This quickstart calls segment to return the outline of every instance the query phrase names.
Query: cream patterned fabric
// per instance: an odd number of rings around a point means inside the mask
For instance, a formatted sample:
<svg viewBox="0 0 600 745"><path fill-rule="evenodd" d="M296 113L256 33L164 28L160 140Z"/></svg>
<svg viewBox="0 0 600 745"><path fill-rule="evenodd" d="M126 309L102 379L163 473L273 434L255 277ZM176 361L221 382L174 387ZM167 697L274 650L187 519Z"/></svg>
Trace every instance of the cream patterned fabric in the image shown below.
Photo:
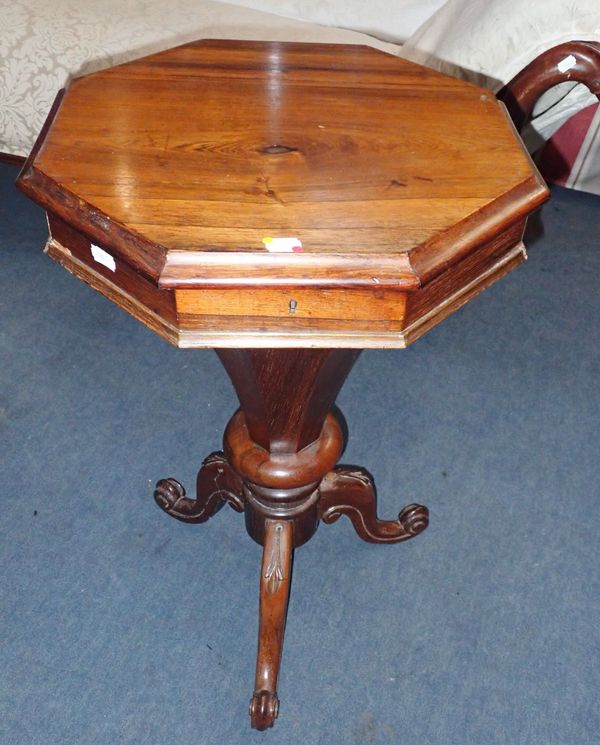
<svg viewBox="0 0 600 745"><path fill-rule="evenodd" d="M323 27L224 3L207 0L170 0L166 3L158 0L0 0L0 152L21 155L28 154L58 91L70 77L80 75L200 38L220 38L331 42L367 44L396 54L399 47L356 32Z"/></svg>

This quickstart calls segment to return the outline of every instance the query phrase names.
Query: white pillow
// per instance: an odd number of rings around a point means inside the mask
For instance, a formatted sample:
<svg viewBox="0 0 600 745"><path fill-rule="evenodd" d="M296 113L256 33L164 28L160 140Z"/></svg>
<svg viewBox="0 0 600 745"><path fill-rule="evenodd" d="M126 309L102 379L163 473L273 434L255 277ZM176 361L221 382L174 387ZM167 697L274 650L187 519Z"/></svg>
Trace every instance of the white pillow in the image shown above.
<svg viewBox="0 0 600 745"><path fill-rule="evenodd" d="M439 8L444 4L445 0L371 0L367 2L359 0L232 0L237 5L258 9L283 16L331 26L359 31L390 41L401 42L410 36Z"/></svg>

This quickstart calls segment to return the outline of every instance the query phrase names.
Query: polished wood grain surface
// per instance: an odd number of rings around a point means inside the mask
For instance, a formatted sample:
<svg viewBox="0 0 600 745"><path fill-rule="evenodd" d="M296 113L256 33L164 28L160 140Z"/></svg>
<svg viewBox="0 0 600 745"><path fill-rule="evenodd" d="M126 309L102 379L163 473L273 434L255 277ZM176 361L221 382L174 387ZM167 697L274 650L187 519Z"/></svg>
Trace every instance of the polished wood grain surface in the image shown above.
<svg viewBox="0 0 600 745"><path fill-rule="evenodd" d="M344 319L360 321L368 321L374 319L397 321L403 320L406 303L406 294L388 289L367 290L363 289L348 289L343 293L330 289L315 289L297 288L293 290L276 288L262 288L249 293L207 289L199 290L177 290L175 294L178 313L184 317L187 313L191 318L214 313L215 308L220 308L225 315L231 315L277 317L296 319Z"/></svg>
<svg viewBox="0 0 600 745"><path fill-rule="evenodd" d="M354 46L212 41L203 41L104 71L72 82L35 164L36 169L117 223L170 250L265 252L262 239L270 235L298 236L306 253L387 254L408 251L484 209L507 192L527 201L529 191L540 192L526 154L520 149L498 102L485 91L376 50Z"/></svg>
<svg viewBox="0 0 600 745"><path fill-rule="evenodd" d="M134 314L174 344L187 347L238 346L403 347L518 263L520 237L527 215L549 196L503 107L488 91L366 47L268 42L200 41L77 79L60 95L19 181L20 187L49 211L52 238L49 253L114 301ZM117 268L110 272L94 257L94 245L109 253ZM276 239L291 238L296 250L283 252L269 250Z"/></svg>

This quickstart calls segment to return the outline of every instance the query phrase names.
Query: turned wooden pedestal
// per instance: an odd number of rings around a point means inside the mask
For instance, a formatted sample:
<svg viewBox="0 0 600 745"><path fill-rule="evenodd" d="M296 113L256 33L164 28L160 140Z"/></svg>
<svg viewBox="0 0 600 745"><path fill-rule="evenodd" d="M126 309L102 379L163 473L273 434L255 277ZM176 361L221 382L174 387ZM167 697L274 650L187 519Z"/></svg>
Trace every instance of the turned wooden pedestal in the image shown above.
<svg viewBox="0 0 600 745"><path fill-rule="evenodd" d="M490 92L366 47L203 40L78 79L59 97L19 180L19 187L47 210L50 233L47 254L173 344L190 348L216 348L241 403L226 428L223 451L207 456L197 476L196 494L189 496L174 477L159 480L154 497L163 511L185 522L205 522L226 502L244 515L249 535L264 547L260 579L260 616L256 684L249 711L254 728L271 727L278 713L277 687L294 549L309 540L320 522L331 523L346 514L362 539L374 543L396 543L415 536L428 525L428 509L415 503L403 508L396 520L379 520L373 483L367 471L337 465L343 446L341 428L332 409L335 399L361 348L404 348L526 259L522 236L527 216L549 196L502 106Z"/></svg>
<svg viewBox="0 0 600 745"><path fill-rule="evenodd" d="M399 542L416 535L428 526L428 510L414 503L403 509L397 520L384 521L377 519L375 488L367 472L335 465L343 449L342 430L331 409L336 396L359 353L355 350L220 350L219 355L236 389L241 405L228 424L224 438L224 451L211 454L204 462L198 474L195 499L190 499L181 484L173 478L162 479L156 486L155 499L165 512L185 522L205 522L227 501L238 512L245 512L247 530L253 539L264 546L260 580L260 619L255 689L250 706L251 726L261 729L272 726L279 709L277 686L290 585L293 550L310 539L321 520L329 524L345 514L350 518L360 538L373 543Z"/></svg>

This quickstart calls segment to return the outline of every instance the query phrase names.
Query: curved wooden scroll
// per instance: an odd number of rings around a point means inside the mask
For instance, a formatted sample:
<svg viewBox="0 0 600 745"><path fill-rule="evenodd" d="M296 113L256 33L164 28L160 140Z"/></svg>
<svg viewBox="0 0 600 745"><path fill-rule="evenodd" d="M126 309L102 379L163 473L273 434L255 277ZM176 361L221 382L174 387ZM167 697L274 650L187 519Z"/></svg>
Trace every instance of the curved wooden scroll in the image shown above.
<svg viewBox="0 0 600 745"><path fill-rule="evenodd" d="M358 535L364 540L371 543L396 543L412 538L424 530L428 526L429 514L427 507L417 504L410 504L401 511L397 520L380 520L377 515L377 502L374 484L369 474L363 469L339 466L325 476L320 486L319 516L324 523L331 524L345 514L351 521Z"/></svg>
<svg viewBox="0 0 600 745"><path fill-rule="evenodd" d="M516 127L520 131L528 120L536 102L542 94L557 84L568 81L583 82L600 100L600 42L570 41L556 46L539 55L498 92L497 97L505 104Z"/></svg>
<svg viewBox="0 0 600 745"><path fill-rule="evenodd" d="M163 511L181 521L191 523L203 523L211 517L227 502L238 512L244 511L243 483L239 475L233 470L222 452L214 452L205 459L197 477L196 500L186 496L185 488L174 478L161 479L156 485L153 498Z"/></svg>

